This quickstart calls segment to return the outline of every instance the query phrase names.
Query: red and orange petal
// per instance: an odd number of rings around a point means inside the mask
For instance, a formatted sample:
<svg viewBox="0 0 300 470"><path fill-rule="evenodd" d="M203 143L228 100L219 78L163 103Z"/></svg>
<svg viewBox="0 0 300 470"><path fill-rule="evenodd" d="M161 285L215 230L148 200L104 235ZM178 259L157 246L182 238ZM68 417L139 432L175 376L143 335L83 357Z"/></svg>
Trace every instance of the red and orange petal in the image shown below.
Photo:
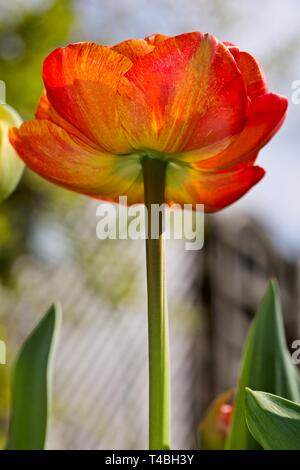
<svg viewBox="0 0 300 470"><path fill-rule="evenodd" d="M142 39L129 39L121 42L113 46L112 45L112 49L129 58L133 62L135 62L137 58L145 55L151 52L162 42L169 38L167 36L160 34L154 34Z"/></svg>
<svg viewBox="0 0 300 470"><path fill-rule="evenodd" d="M37 120L24 123L19 129L10 129L10 141L20 156L30 169L51 182L66 188L95 197L117 201L120 194L132 194L132 186L137 182L136 195L137 199L141 191L139 179L140 167L139 160L135 157L125 157L104 153L89 146L76 137L69 134L61 128L47 120ZM127 158L124 166L124 158ZM129 202L136 202L131 199Z"/></svg>
<svg viewBox="0 0 300 470"><path fill-rule="evenodd" d="M44 120L28 121L18 129L10 129L10 140L21 157L31 169L51 182L74 191L105 200L118 201L119 195L126 195L130 204L143 202L143 184L141 166L138 156L118 156L102 153L90 147L74 136L69 135L65 131L49 121ZM183 166L170 162L167 170L166 193L166 202L184 204L204 204L206 212L212 212L222 209L239 198L263 177L264 171L258 167L244 167L230 172L203 172L189 166Z"/></svg>
<svg viewBox="0 0 300 470"><path fill-rule="evenodd" d="M112 49L129 58L133 62L135 62L137 58L147 54L151 52L162 42L169 37L161 34L154 34L142 39L129 39L121 42L113 46L112 45Z"/></svg>
<svg viewBox="0 0 300 470"><path fill-rule="evenodd" d="M231 145L217 155L207 159L199 159L197 166L200 168L213 169L224 169L243 163L253 156L252 155L263 147L273 136L281 126L285 118L288 102L286 98L280 95L271 93L268 93L256 99L251 106L248 120L244 129Z"/></svg>
<svg viewBox="0 0 300 470"><path fill-rule="evenodd" d="M232 54L235 59L236 63L242 74L246 85L247 94L251 100L253 100L262 95L268 92L268 89L265 75L260 65L256 59L249 53L244 51L240 51L238 47L230 43L224 43Z"/></svg>
<svg viewBox="0 0 300 470"><path fill-rule="evenodd" d="M159 45L162 42L169 38L170 36L165 35L161 34L153 34L146 37L145 36L145 41L149 44L155 46Z"/></svg>
<svg viewBox="0 0 300 470"><path fill-rule="evenodd" d="M125 56L133 62L135 62L138 57L142 56L151 52L154 50L155 46L149 43L143 39L132 39L130 40L126 40L116 45L112 46L112 49Z"/></svg>
<svg viewBox="0 0 300 470"><path fill-rule="evenodd" d="M114 153L127 153L129 149L127 140L120 125L116 106L118 85L123 75L132 65L131 60L108 47L103 46L92 43L80 43L54 50L45 60L43 70L43 77L49 102L56 112L68 122L106 151Z"/></svg>
<svg viewBox="0 0 300 470"><path fill-rule="evenodd" d="M246 166L230 171L223 172L211 171L202 171L173 164L168 166L166 193L166 199L168 203L172 204L176 203L181 205L188 204L192 204L194 208L196 204L204 204L205 212L214 212L223 209L240 198L262 179L265 173L263 169L257 166Z"/></svg>
<svg viewBox="0 0 300 470"><path fill-rule="evenodd" d="M80 130L75 127L69 122L64 119L61 115L57 113L50 103L45 92L41 97L36 111L35 116L37 120L48 120L55 124L64 130L72 136L74 136L90 146L96 149L100 149L105 152L100 146L91 140L84 134Z"/></svg>
<svg viewBox="0 0 300 470"><path fill-rule="evenodd" d="M248 100L243 79L232 55L224 45L211 36L200 33L188 33L161 41L152 52L138 58L119 83L119 95L117 104L122 125L133 148L148 148L168 153L194 150L236 134L242 130L245 124L248 110Z"/></svg>

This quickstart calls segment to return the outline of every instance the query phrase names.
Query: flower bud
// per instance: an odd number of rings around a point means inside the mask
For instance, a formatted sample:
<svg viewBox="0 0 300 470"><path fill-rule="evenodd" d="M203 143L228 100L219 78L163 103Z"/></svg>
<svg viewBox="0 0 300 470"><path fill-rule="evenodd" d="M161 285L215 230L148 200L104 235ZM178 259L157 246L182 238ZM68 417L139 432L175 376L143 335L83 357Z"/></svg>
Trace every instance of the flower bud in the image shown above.
<svg viewBox="0 0 300 470"><path fill-rule="evenodd" d="M10 127L19 126L22 122L21 118L13 108L5 104L0 104L0 203L11 194L16 187L22 175L24 165L9 141L8 132Z"/></svg>
<svg viewBox="0 0 300 470"><path fill-rule="evenodd" d="M204 419L199 428L199 439L202 450L224 450L226 439L229 431L231 418L233 409L233 405L229 403L233 398L234 392L233 390L229 390L218 397L214 401L208 410Z"/></svg>

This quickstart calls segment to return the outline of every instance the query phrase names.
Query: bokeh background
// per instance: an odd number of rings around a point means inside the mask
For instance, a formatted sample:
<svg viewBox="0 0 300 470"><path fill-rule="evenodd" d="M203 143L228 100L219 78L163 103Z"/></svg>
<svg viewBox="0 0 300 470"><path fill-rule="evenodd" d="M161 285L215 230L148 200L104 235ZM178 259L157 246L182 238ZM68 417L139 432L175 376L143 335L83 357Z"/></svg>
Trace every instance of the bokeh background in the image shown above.
<svg viewBox="0 0 300 470"><path fill-rule="evenodd" d="M214 395L235 383L242 345L247 329L270 275L278 276L281 285L288 339L292 341L299 336L299 321L300 191L299 128L300 106L292 102L292 83L300 78L300 5L298 0L178 0L9 0L0 0L0 79L6 82L8 103L15 107L25 120L32 117L42 90L41 71L43 59L53 48L73 42L89 40L110 44L132 37L142 37L157 32L172 35L191 30L208 31L253 53L264 67L271 90L285 94L290 100L289 112L284 127L261 153L259 163L268 171L264 180L240 201L220 214L206 217L206 242L201 253L185 251L183 242L168 241L168 282L170 303L172 371L174 387L173 427L175 448L196 448L196 429L205 408ZM20 344L52 301L61 301L63 308L63 327L55 368L53 413L48 442L48 448L77 449L126 449L147 447L147 354L144 245L136 241L99 241L96 237L96 202L52 186L27 171L16 193L0 207L0 337L7 342L8 365L0 367L0 436L5 435L9 410L9 388L10 370Z"/></svg>

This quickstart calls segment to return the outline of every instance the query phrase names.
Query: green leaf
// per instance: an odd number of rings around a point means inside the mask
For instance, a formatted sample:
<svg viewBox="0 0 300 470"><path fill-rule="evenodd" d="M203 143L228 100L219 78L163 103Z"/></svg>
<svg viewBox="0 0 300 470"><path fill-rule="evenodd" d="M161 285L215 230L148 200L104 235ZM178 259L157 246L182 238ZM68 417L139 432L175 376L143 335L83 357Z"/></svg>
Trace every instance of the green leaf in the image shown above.
<svg viewBox="0 0 300 470"><path fill-rule="evenodd" d="M298 384L298 372L292 362L286 345L278 287L276 281L271 281L258 312L250 328L247 338L240 371L240 375L231 426L226 445L227 449L251 450L261 448L248 429L245 418L245 387L253 389L276 394L292 400L296 402L300 402L300 390Z"/></svg>
<svg viewBox="0 0 300 470"><path fill-rule="evenodd" d="M58 332L58 328L60 321L61 312L59 307L54 305L49 310L25 342L22 347L15 366L12 385L12 407L11 418L7 449L12 450L39 450L44 449L46 439L48 416L50 404L50 399L52 371L52 361L55 343Z"/></svg>
<svg viewBox="0 0 300 470"><path fill-rule="evenodd" d="M255 438L265 450L300 450L300 405L288 400L275 395L263 392L255 392L246 388L246 419L249 429Z"/></svg>

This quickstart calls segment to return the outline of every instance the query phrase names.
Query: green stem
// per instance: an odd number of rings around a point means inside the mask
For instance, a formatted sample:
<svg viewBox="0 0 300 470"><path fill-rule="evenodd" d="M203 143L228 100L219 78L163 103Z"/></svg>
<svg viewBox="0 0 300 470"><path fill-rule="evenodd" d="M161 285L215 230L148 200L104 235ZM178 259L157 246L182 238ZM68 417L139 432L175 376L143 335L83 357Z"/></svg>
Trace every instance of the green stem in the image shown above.
<svg viewBox="0 0 300 470"><path fill-rule="evenodd" d="M170 449L170 427L171 423L170 414L170 372L169 349L169 335L167 305L165 278L164 241L162 237L163 229L162 219L164 215L160 212L158 238L151 237L151 230L154 224L151 215L151 208L153 204L164 204L165 196L165 184L166 162L160 159L147 156L142 159L143 168L145 204L147 211L147 227L146 250L148 305L148 337L149 359L149 450L156 450Z"/></svg>

